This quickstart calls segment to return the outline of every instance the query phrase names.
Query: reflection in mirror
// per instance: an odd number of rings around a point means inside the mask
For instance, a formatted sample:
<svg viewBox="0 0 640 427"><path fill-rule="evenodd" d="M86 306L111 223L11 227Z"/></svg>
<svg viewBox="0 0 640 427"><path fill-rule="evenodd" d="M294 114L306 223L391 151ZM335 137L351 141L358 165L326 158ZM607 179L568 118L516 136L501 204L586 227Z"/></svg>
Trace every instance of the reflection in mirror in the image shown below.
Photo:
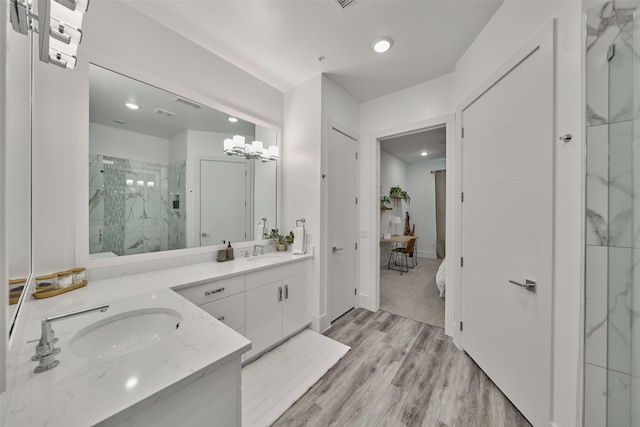
<svg viewBox="0 0 640 427"><path fill-rule="evenodd" d="M26 294L25 289L31 266L31 62L31 35L25 36L13 31L10 26L7 31L6 61L5 66L7 86L6 101L7 108L5 119L5 139L6 157L3 162L7 179L6 194L6 221L9 288L9 304L7 325L10 335L22 299Z"/></svg>
<svg viewBox="0 0 640 427"><path fill-rule="evenodd" d="M275 131L234 117L177 95L98 66L90 64L89 156L89 251L91 259L222 244L222 241L240 242L262 239L269 228L276 228L276 162L224 155L224 140L240 134L248 142L259 140L267 147L277 144Z"/></svg>

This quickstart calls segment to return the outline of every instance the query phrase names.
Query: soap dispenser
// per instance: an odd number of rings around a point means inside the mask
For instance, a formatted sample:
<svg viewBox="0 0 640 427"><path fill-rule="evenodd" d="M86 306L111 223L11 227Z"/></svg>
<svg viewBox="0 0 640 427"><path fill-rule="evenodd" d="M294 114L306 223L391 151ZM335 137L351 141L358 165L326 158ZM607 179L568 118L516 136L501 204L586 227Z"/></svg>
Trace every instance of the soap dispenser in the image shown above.
<svg viewBox="0 0 640 427"><path fill-rule="evenodd" d="M234 250L231 246L231 242L229 240L228 245L228 246L226 249L226 258L227 260L231 260L234 259Z"/></svg>

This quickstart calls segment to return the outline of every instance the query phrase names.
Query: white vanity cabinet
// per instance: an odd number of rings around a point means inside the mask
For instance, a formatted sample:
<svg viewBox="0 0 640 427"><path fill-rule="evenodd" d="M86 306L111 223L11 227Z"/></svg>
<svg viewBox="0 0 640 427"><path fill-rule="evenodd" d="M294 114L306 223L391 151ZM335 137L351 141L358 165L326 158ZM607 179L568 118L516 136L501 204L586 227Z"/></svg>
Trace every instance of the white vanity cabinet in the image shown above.
<svg viewBox="0 0 640 427"><path fill-rule="evenodd" d="M311 321L310 298L310 265L306 262L295 263L259 272L246 274L246 337L252 341L252 349L244 355L245 361L260 353L307 326Z"/></svg>

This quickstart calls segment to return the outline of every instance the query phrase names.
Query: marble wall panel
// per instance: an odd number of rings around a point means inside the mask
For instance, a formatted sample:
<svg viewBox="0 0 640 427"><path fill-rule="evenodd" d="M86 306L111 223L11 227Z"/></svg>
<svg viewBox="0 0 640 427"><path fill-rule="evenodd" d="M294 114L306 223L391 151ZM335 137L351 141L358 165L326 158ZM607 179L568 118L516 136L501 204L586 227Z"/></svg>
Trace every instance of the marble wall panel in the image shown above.
<svg viewBox="0 0 640 427"><path fill-rule="evenodd" d="M609 216L608 233L610 246L631 248L633 240L633 181L632 177L633 165L632 147L633 143L632 129L634 124L631 120L624 122L609 124Z"/></svg>
<svg viewBox="0 0 640 427"><path fill-rule="evenodd" d="M631 415L631 381L631 376L609 369L607 373L607 426L614 427L638 427L637 422L632 422Z"/></svg>
<svg viewBox="0 0 640 427"><path fill-rule="evenodd" d="M607 415L607 370L587 363L585 366L585 396L584 427L602 427L606 425Z"/></svg>
<svg viewBox="0 0 640 427"><path fill-rule="evenodd" d="M594 245L607 246L608 242L609 182L608 133L608 125L591 126L587 130L587 142L586 187L586 245Z"/></svg>
<svg viewBox="0 0 640 427"><path fill-rule="evenodd" d="M608 286L608 321L607 368L631 375L631 348L632 338L631 323L632 319L631 315L633 298L632 263L632 248L619 248L609 247Z"/></svg>
<svg viewBox="0 0 640 427"><path fill-rule="evenodd" d="M608 288L608 248L601 246L587 246L586 251L586 299L585 322L585 363L607 368L607 348Z"/></svg>

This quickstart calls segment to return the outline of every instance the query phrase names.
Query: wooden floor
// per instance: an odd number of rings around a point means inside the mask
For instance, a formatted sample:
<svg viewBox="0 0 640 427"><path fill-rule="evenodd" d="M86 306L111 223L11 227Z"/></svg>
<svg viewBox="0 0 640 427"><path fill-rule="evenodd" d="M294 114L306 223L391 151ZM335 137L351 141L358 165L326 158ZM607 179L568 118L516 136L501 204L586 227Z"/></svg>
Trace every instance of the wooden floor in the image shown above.
<svg viewBox="0 0 640 427"><path fill-rule="evenodd" d="M511 403L466 354L458 349L442 329L382 311L374 313L364 309L355 309L344 315L327 331L326 335L351 347L351 351L284 414L277 420L274 426L368 426L467 426L500 427L531 426Z"/></svg>

